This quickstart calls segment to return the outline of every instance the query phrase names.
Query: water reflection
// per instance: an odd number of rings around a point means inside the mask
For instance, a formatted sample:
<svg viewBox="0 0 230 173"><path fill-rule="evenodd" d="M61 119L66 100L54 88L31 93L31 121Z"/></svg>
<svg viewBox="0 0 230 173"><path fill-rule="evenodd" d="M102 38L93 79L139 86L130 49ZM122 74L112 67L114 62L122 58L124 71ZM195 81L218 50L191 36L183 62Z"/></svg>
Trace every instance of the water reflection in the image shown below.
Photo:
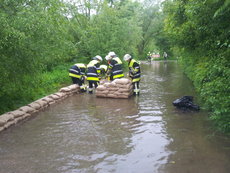
<svg viewBox="0 0 230 173"><path fill-rule="evenodd" d="M169 62L165 62L158 66L154 66L157 70L154 75L150 76L156 77L162 73L165 80L154 80L157 81L154 85L159 85L163 88L163 92L159 92L158 95L158 100L164 102L166 106L162 115L162 120L166 123L164 127L167 136L170 142L165 146L166 150L171 151L171 154L167 158L166 164L162 164L158 169L158 172L171 173L178 172L176 173L193 172L199 173L208 172L206 171L215 173L222 172L228 172L229 168L230 158L230 151L223 148L230 145L229 139L223 143L223 137L220 143L216 142L215 141L215 145L212 140L217 141L218 136L209 136L212 132L210 128L211 126L208 120L207 112L203 111L197 112L185 112L178 110L172 106L171 102L176 99L184 95L191 95L195 97L195 102L200 102L196 99L197 95L194 90L192 83L178 70L174 69L175 67L180 69L180 67L173 65ZM171 70L175 72L171 73Z"/></svg>
<svg viewBox="0 0 230 173"><path fill-rule="evenodd" d="M177 63L168 61L162 62L143 63L142 68L141 93L140 97L133 97L129 99L116 99L96 98L95 95L81 94L77 96L73 96L47 109L25 123L21 124L14 128L9 129L0 134L0 172L7 173L17 172L18 173L42 173L46 172L53 173L96 173L103 173L107 172L120 173L150 173L201 172L226 173L230 170L229 163L230 163L229 140L225 140L216 136L210 137L206 136L210 134L209 123L207 120L207 111L184 113L174 108L172 104L173 100L184 95L193 95L196 99L196 94L190 80L185 77Z"/></svg>
<svg viewBox="0 0 230 173"><path fill-rule="evenodd" d="M78 137L77 141L77 146L74 152L75 154L69 156L68 165L70 161L73 167L65 167L66 171L75 170L79 170L90 171L94 172L103 168L103 170L106 169L110 170L110 165L113 165L119 160L118 156L127 154L131 152L134 146L131 138L132 136L140 125L140 121L137 120L138 114L138 106L134 99L124 99L120 100L112 99L97 98L92 95L86 97L82 94L79 98L73 97L70 101L74 104L70 106L75 108L78 112L80 109L88 111L84 114L82 113L75 115L75 119L79 119L78 125L75 129ZM81 100L82 105L80 107L77 100ZM101 165L103 162L103 166Z"/></svg>

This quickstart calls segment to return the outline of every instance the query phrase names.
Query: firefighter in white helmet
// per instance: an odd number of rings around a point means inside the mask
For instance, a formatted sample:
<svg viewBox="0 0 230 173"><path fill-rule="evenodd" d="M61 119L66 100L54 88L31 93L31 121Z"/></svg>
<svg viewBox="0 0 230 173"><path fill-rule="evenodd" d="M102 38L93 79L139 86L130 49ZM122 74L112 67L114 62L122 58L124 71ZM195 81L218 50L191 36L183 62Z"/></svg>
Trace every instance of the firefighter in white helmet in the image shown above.
<svg viewBox="0 0 230 173"><path fill-rule="evenodd" d="M99 65L102 61L102 57L98 55L92 58L94 60L91 60L87 66L87 71L86 76L87 74L87 80L89 84L88 92L91 94L93 93L93 85L96 89L97 88L99 80L100 69Z"/></svg>
<svg viewBox="0 0 230 173"><path fill-rule="evenodd" d="M126 56L125 54L123 58L124 60L124 61L128 62L129 72L129 76L132 80L133 87L134 91L134 95L139 95L140 92L139 87L140 78L141 76L140 63L133 59L131 55L130 54L126 54Z"/></svg>
<svg viewBox="0 0 230 173"><path fill-rule="evenodd" d="M103 64L101 65L100 65L99 69L100 67L100 75L101 77L105 76L106 73L108 69L108 66Z"/></svg>
<svg viewBox="0 0 230 173"><path fill-rule="evenodd" d="M112 80L122 78L124 77L124 74L122 68L122 62L118 56L117 58L117 54L116 56L115 52L109 52L107 56L105 58L108 62L109 66L108 67L107 75L109 76L110 80Z"/></svg>

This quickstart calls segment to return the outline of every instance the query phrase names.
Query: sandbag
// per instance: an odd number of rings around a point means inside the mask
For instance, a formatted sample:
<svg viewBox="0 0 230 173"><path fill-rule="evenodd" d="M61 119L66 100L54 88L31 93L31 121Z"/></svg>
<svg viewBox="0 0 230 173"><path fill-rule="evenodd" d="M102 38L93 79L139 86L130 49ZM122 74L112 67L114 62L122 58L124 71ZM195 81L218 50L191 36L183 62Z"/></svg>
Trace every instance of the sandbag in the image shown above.
<svg viewBox="0 0 230 173"><path fill-rule="evenodd" d="M96 91L102 91L106 90L106 87L103 85L99 85L96 89Z"/></svg>
<svg viewBox="0 0 230 173"><path fill-rule="evenodd" d="M4 125L6 122L5 118L2 118L2 114L0 117L0 127L4 126Z"/></svg>
<svg viewBox="0 0 230 173"><path fill-rule="evenodd" d="M14 118L20 117L24 115L25 113L25 112L18 109L19 110L16 110L9 113L12 114Z"/></svg>
<svg viewBox="0 0 230 173"><path fill-rule="evenodd" d="M126 84L128 85L121 84L117 84L117 86L120 90L120 88L125 89L130 89L128 90L132 89L132 84Z"/></svg>
<svg viewBox="0 0 230 173"><path fill-rule="evenodd" d="M107 97L116 98L117 98L117 95L115 94L108 94Z"/></svg>
<svg viewBox="0 0 230 173"><path fill-rule="evenodd" d="M96 94L97 97L107 97L107 95L105 94Z"/></svg>
<svg viewBox="0 0 230 173"><path fill-rule="evenodd" d="M80 89L79 85L75 84L73 84L67 87L72 91L80 90Z"/></svg>
<svg viewBox="0 0 230 173"><path fill-rule="evenodd" d="M41 99L37 100L33 103L38 103L39 104L41 108L48 106L48 102L45 101Z"/></svg>
<svg viewBox="0 0 230 173"><path fill-rule="evenodd" d="M58 91L61 92L70 92L72 90L70 88L66 87L62 88Z"/></svg>
<svg viewBox="0 0 230 173"><path fill-rule="evenodd" d="M117 87L112 87L107 89L110 91L116 91L120 89Z"/></svg>
<svg viewBox="0 0 230 173"><path fill-rule="evenodd" d="M23 106L18 109L11 112L6 113L0 116L0 131L1 131L9 127L14 124L18 123L20 121L29 117L34 113L37 112L43 108L47 107L49 105L53 104L59 100L73 94L74 92L79 91L80 91L80 89L79 85L74 84L67 87L61 88L58 92L45 97L35 101L25 106ZM106 94L101 94L101 96L106 96ZM103 93L108 93L109 91L104 92L103 90Z"/></svg>
<svg viewBox="0 0 230 173"><path fill-rule="evenodd" d="M58 98L63 98L67 96L66 94L61 92L58 92L54 94L60 97Z"/></svg>
<svg viewBox="0 0 230 173"><path fill-rule="evenodd" d="M130 88L120 88L116 91L119 92L123 93L121 92L128 92L126 93L130 92Z"/></svg>
<svg viewBox="0 0 230 173"><path fill-rule="evenodd" d="M27 105L37 110L39 110L41 108L40 104L33 102Z"/></svg>
<svg viewBox="0 0 230 173"><path fill-rule="evenodd" d="M47 103L54 102L54 99L53 99L49 97L45 97L41 99L47 102Z"/></svg>
<svg viewBox="0 0 230 173"><path fill-rule="evenodd" d="M0 126L4 126L7 122L13 120L14 118L14 116L13 115L9 113L6 113L0 116Z"/></svg>
<svg viewBox="0 0 230 173"><path fill-rule="evenodd" d="M19 110L24 112L27 113L34 113L35 111L35 109L31 107L27 106L22 106L24 107L20 107Z"/></svg>
<svg viewBox="0 0 230 173"><path fill-rule="evenodd" d="M0 127L0 132L4 130L5 129L4 126L2 127Z"/></svg>
<svg viewBox="0 0 230 173"><path fill-rule="evenodd" d="M121 93L121 92L117 93L114 93L118 96L130 96L130 93L124 92Z"/></svg>
<svg viewBox="0 0 230 173"><path fill-rule="evenodd" d="M111 83L107 82L102 85L108 88L117 88L117 87L116 83Z"/></svg>
<svg viewBox="0 0 230 173"><path fill-rule="evenodd" d="M105 94L105 95L109 93L109 90L103 90L105 91L100 90L96 90L96 94Z"/></svg>
<svg viewBox="0 0 230 173"><path fill-rule="evenodd" d="M126 99L130 97L128 96L122 95L118 95L120 96L117 96L117 98L126 98Z"/></svg>
<svg viewBox="0 0 230 173"><path fill-rule="evenodd" d="M48 96L50 98L56 100L58 100L60 97L54 94L52 94Z"/></svg>
<svg viewBox="0 0 230 173"><path fill-rule="evenodd" d="M132 82L128 79L126 78L122 78L120 79L116 79L115 78L114 83L118 84L122 84L126 85Z"/></svg>
<svg viewBox="0 0 230 173"><path fill-rule="evenodd" d="M132 89L133 91L132 83L129 79L123 78L121 79L117 79L111 82L105 81L107 82L103 82L103 84L100 84L96 89L96 96L99 97L119 98L127 98L132 95Z"/></svg>
<svg viewBox="0 0 230 173"><path fill-rule="evenodd" d="M108 80L104 79L103 79L99 81L100 86L101 85L107 82L110 82Z"/></svg>
<svg viewBox="0 0 230 173"><path fill-rule="evenodd" d="M7 122L4 126L5 129L15 124L15 121L11 121Z"/></svg>
<svg viewBox="0 0 230 173"><path fill-rule="evenodd" d="M23 115L22 117L18 117L14 119L14 123L16 124L25 118L24 117Z"/></svg>

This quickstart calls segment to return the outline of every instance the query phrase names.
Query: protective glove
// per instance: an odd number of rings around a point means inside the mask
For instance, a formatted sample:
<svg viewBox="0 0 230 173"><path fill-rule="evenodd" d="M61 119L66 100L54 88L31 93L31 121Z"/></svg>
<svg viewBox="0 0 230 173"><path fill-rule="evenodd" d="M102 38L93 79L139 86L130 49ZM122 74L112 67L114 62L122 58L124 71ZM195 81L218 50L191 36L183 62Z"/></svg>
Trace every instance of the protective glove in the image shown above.
<svg viewBox="0 0 230 173"><path fill-rule="evenodd" d="M84 81L85 77L83 76L81 76L80 80L83 81Z"/></svg>
<svg viewBox="0 0 230 173"><path fill-rule="evenodd" d="M132 78L133 76L133 74L132 73L127 74L130 75L128 76Z"/></svg>
<svg viewBox="0 0 230 173"><path fill-rule="evenodd" d="M136 73L134 69L132 68L131 67L130 73L135 74Z"/></svg>

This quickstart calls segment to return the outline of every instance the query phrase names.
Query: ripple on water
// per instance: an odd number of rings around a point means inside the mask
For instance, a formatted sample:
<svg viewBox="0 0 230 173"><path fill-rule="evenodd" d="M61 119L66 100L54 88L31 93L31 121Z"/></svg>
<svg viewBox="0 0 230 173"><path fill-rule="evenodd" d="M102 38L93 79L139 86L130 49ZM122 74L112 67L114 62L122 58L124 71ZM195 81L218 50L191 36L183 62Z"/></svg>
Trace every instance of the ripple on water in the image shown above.
<svg viewBox="0 0 230 173"><path fill-rule="evenodd" d="M154 116L155 115L159 115L163 114L161 110L140 110L140 115L142 116L146 115L150 115Z"/></svg>
<svg viewBox="0 0 230 173"><path fill-rule="evenodd" d="M157 122L155 123L160 122L162 121L162 117L160 116L141 116L136 120L138 120L142 122L148 122L146 123Z"/></svg>
<svg viewBox="0 0 230 173"><path fill-rule="evenodd" d="M99 99L94 96L96 95L82 94L70 97L48 108L40 113L29 121L16 128L8 129L1 134L0 147L0 172L6 173L13 172L33 172L42 173L46 172L51 173L105 173L109 172L118 173L154 173L165 172L169 173L186 172L196 172L203 173L209 169L213 172L229 173L229 153L227 149L223 149L223 146L228 146L229 142L224 143L213 136L213 141L205 138L207 126L200 117L205 114L188 114L185 116L171 109L172 105L170 100L175 96L186 94L190 91L190 84L182 75L181 71L177 74L177 66L167 66L157 61L144 67L141 84L141 93L139 97L132 97L129 99L118 100L114 99Z"/></svg>

